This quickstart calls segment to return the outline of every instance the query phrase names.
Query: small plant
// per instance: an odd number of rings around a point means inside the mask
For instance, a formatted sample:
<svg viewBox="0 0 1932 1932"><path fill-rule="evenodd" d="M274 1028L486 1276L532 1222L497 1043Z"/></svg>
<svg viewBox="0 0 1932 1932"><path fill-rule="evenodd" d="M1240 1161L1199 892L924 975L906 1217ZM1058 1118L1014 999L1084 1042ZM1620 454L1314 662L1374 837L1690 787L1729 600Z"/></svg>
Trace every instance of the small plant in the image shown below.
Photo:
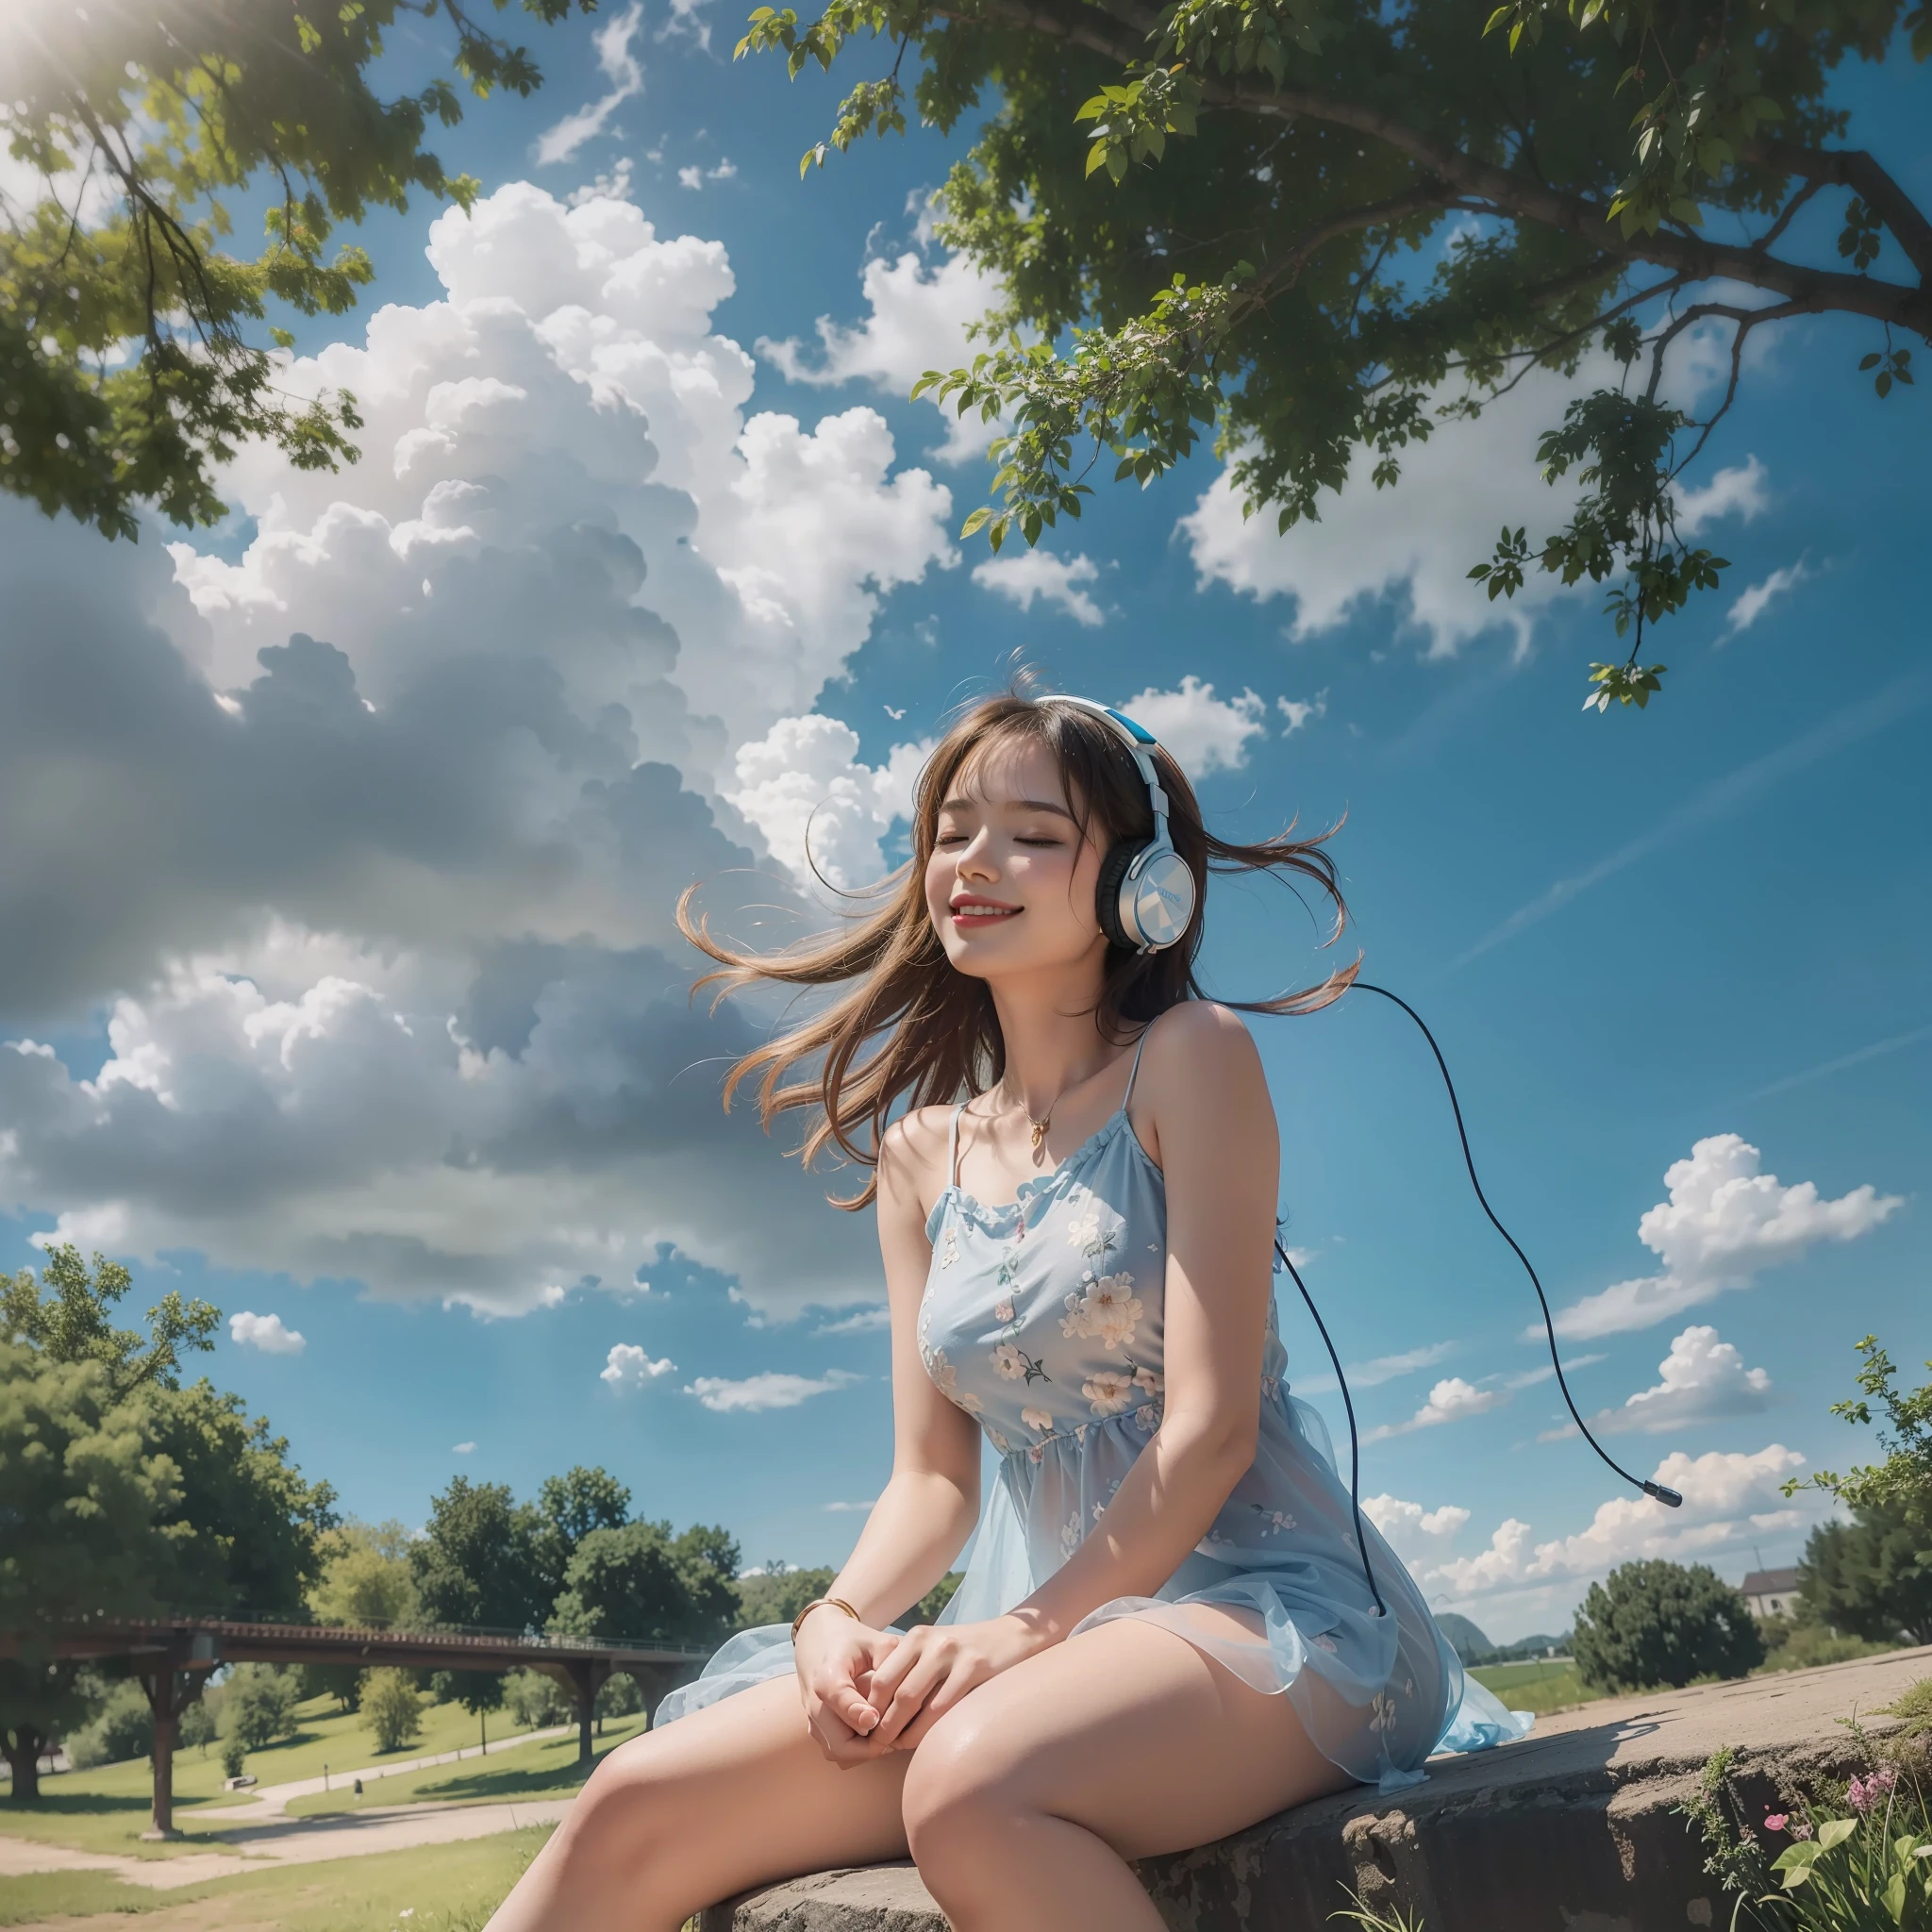
<svg viewBox="0 0 1932 1932"><path fill-rule="evenodd" d="M240 1739L231 1735L223 1741L222 1759L225 1777L233 1780L242 1775L245 1763L246 1752L245 1747Z"/></svg>
<svg viewBox="0 0 1932 1932"><path fill-rule="evenodd" d="M1932 1680L1921 1680L1890 1708L1906 1722L1887 1739L1874 1742L1856 1715L1841 1720L1865 1767L1847 1781L1822 1779L1815 1790L1764 1815L1760 1836L1742 1824L1740 1801L1728 1781L1737 1755L1727 1746L1706 1762L1697 1797L1681 1808L1702 1828L1709 1855L1704 1869L1736 1897L1731 1924L1775 1928L1780 1932L1932 1932L1932 1815L1912 1761L1923 1755L1924 1732L1932 1726Z"/></svg>
<svg viewBox="0 0 1932 1932"><path fill-rule="evenodd" d="M1328 1919L1352 1922L1365 1932L1424 1932L1423 1921L1400 1907L1394 1907L1392 1916L1383 1914L1365 1904L1354 1890L1343 1885L1342 1889L1351 1902L1351 1907L1331 1912Z"/></svg>

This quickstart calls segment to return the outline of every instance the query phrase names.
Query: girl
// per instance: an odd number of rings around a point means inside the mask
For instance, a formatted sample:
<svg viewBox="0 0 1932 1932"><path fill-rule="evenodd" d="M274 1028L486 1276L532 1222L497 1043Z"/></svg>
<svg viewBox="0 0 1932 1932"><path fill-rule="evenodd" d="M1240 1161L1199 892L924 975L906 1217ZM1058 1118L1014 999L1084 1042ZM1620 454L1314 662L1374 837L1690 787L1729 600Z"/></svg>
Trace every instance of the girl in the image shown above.
<svg viewBox="0 0 1932 1932"><path fill-rule="evenodd" d="M1359 1780L1389 1790L1418 1781L1431 1750L1490 1745L1528 1729L1465 1674L1394 1553L1367 1527L1378 1612L1320 1417L1287 1389L1271 1285L1279 1146L1257 1049L1236 1012L1204 998L1193 977L1208 870L1265 870L1312 882L1345 913L1321 841L1228 844L1208 833L1185 775L1137 724L1085 700L1006 694L972 708L933 752L918 783L912 858L884 908L834 938L771 958L737 953L679 914L729 986L770 981L851 990L735 1068L725 1091L759 1069L762 1115L812 1108L808 1160L828 1142L875 1173L850 1208L876 1204L893 1339L894 1469L835 1586L792 1624L741 1633L658 1709L654 1729L610 1753L490 1926L497 1932L673 1932L700 1908L755 1885L811 1870L911 1857L957 1932L1158 1932L1161 1922L1127 1861L1206 1842ZM946 1572L978 1524L970 1569L937 1625L891 1627ZM1251 1010L1305 1013L1341 996L1355 968ZM982 1443L996 1463L991 1505L980 1514Z"/></svg>

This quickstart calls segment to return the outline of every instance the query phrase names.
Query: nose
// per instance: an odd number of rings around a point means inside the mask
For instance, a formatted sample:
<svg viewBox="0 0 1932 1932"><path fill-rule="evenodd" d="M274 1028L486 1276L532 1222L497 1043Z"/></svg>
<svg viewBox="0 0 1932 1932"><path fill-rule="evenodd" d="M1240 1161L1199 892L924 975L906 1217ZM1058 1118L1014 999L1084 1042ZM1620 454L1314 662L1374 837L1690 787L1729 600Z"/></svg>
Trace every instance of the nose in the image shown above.
<svg viewBox="0 0 1932 1932"><path fill-rule="evenodd" d="M958 875L988 880L998 878L998 870L992 852L991 827L983 824L956 857L956 871Z"/></svg>

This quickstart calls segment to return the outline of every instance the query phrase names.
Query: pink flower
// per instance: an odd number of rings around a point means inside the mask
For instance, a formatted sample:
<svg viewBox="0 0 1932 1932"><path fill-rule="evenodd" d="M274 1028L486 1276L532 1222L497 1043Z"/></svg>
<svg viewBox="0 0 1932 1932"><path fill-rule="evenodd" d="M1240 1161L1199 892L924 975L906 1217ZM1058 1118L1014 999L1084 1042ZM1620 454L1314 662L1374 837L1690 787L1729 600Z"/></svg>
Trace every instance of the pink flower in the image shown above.
<svg viewBox="0 0 1932 1932"><path fill-rule="evenodd" d="M1862 1814L1878 1805L1890 1793L1895 1783L1895 1774L1888 1769L1874 1772L1864 1779L1854 1777L1848 1789L1848 1799L1854 1809Z"/></svg>
<svg viewBox="0 0 1932 1932"><path fill-rule="evenodd" d="M1799 1822L1790 1824L1790 1834L1795 1840L1808 1840L1812 1836L1812 1828L1808 1823Z"/></svg>
<svg viewBox="0 0 1932 1932"><path fill-rule="evenodd" d="M1786 1830L1789 1820L1787 1813L1767 1813L1764 1820L1765 1829L1778 1834Z"/></svg>

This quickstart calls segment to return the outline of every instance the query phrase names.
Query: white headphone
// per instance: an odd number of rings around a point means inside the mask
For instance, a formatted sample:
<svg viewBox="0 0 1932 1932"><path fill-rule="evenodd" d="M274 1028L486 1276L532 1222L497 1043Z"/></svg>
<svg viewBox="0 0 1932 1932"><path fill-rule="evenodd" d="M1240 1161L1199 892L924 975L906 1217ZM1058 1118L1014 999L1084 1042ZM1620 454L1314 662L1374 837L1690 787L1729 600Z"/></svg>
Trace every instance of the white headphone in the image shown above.
<svg viewBox="0 0 1932 1932"><path fill-rule="evenodd" d="M1058 694L1045 701L1072 706L1101 718L1127 747L1146 786L1154 820L1154 833L1148 840L1119 839L1104 858L1097 886L1097 914L1103 930L1111 941L1144 955L1168 949L1186 936L1198 901L1194 875L1170 841L1169 799L1158 779L1151 754L1160 748L1155 737L1129 716L1093 700Z"/></svg>

